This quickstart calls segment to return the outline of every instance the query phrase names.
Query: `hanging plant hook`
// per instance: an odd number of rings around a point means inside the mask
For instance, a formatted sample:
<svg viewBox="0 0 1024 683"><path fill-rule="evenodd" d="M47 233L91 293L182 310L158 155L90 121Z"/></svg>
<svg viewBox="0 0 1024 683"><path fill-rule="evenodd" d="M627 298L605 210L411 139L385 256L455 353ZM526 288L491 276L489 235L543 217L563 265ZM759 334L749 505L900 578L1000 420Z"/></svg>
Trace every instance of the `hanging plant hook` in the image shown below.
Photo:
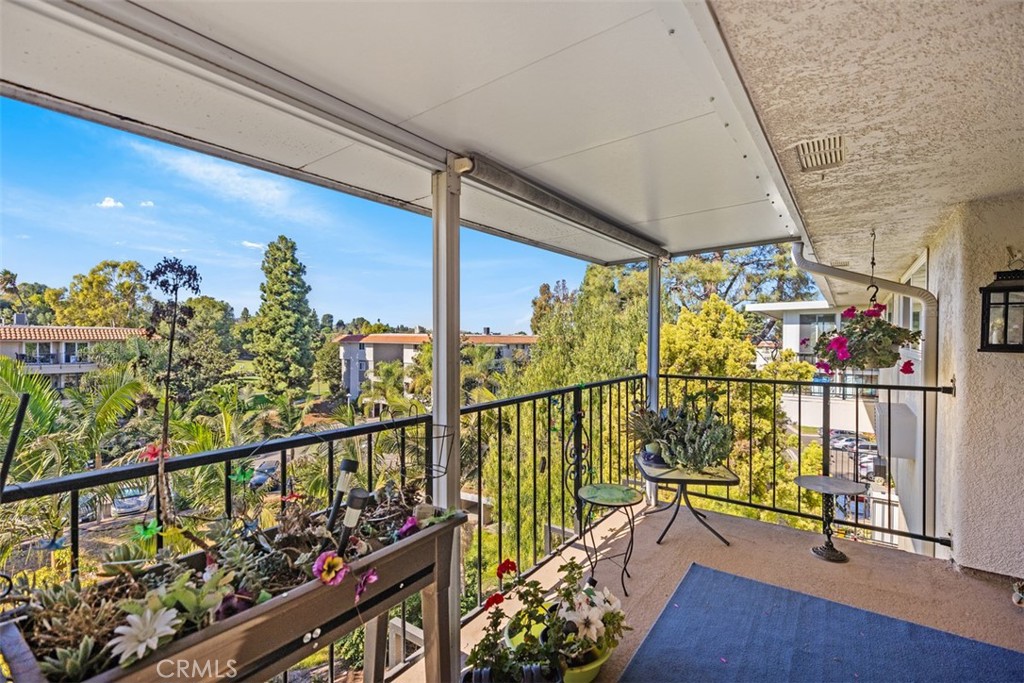
<svg viewBox="0 0 1024 683"><path fill-rule="evenodd" d="M874 274L876 262L875 257L875 249L876 233L874 229L871 232L871 270L870 283L866 289L873 292L869 300L874 305L877 301L877 295L879 288L874 281Z"/></svg>

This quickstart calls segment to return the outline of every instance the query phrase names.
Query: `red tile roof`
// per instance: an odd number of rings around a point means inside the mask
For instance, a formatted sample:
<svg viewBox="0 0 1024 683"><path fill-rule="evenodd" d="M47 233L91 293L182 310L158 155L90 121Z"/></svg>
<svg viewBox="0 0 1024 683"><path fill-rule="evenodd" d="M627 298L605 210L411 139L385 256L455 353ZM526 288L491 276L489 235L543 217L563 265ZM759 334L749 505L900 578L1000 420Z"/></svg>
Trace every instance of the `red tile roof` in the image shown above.
<svg viewBox="0 0 1024 683"><path fill-rule="evenodd" d="M140 328L110 327L41 326L31 325L0 325L0 341L27 341L34 342L57 341L124 341L131 337L145 335L145 330Z"/></svg>
<svg viewBox="0 0 1024 683"><path fill-rule="evenodd" d="M356 343L418 345L422 344L430 340L430 335L423 333L383 333L377 334L360 335L356 334L340 335L333 339L338 343ZM538 338L533 335L463 335L463 339L469 343L478 344L500 345L521 344L535 344Z"/></svg>

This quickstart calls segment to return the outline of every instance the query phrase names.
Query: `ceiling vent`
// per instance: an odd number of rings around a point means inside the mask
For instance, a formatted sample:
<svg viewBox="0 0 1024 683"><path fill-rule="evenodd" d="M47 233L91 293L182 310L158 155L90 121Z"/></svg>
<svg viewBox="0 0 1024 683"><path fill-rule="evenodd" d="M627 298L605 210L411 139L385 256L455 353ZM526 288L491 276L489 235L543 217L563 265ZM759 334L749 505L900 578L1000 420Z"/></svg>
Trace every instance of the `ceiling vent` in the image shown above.
<svg viewBox="0 0 1024 683"><path fill-rule="evenodd" d="M850 260L836 260L830 262L830 266L844 268L850 266Z"/></svg>
<svg viewBox="0 0 1024 683"><path fill-rule="evenodd" d="M845 147L842 135L837 135L799 143L797 149L802 171L818 171L836 167L845 162Z"/></svg>

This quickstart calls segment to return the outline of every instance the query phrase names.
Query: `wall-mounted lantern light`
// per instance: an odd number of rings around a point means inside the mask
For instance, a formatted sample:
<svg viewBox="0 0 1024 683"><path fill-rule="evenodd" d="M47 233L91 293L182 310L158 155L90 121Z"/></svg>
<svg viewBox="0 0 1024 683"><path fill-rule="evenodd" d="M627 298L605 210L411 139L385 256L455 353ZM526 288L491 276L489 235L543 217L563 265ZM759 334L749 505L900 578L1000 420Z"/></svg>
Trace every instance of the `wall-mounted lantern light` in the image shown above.
<svg viewBox="0 0 1024 683"><path fill-rule="evenodd" d="M982 298L981 335L981 345L978 351L995 352L1024 352L1024 260L1019 255L1015 256L1011 249L1011 258L1008 264L1009 270L996 272L994 281L986 287L980 288Z"/></svg>

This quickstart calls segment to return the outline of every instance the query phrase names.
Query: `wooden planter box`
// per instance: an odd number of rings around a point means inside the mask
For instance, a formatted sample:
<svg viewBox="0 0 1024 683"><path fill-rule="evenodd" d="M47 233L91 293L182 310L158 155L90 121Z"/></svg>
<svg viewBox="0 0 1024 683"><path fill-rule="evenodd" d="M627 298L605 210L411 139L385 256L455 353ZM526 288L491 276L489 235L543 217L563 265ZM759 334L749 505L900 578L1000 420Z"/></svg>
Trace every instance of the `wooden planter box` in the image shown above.
<svg viewBox="0 0 1024 683"><path fill-rule="evenodd" d="M316 579L257 606L165 646L128 668L114 668L87 680L91 682L152 683L156 681L187 681L191 683L267 680L364 624L366 628L365 681L383 681L387 611L422 589L427 681L452 681L452 672L446 669L452 627L448 608L452 551L458 526L467 521L464 512L352 563L350 576L337 586L326 586ZM46 683L29 647L15 624L0 624L0 649L9 666L14 680L20 683ZM369 585L357 606L354 601L355 578L372 567L380 574L377 582Z"/></svg>

